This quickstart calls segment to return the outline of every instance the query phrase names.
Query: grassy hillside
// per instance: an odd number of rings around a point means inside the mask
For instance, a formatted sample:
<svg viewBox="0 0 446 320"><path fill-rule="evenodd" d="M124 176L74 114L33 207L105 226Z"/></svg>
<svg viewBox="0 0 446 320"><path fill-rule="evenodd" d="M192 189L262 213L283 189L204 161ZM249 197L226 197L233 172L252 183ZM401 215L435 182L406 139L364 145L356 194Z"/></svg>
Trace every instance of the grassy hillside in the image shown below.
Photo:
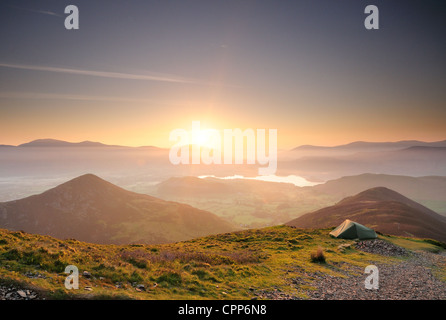
<svg viewBox="0 0 446 320"><path fill-rule="evenodd" d="M12 282L22 287L35 290L48 299L64 299L77 298L100 299L217 299L308 298L308 294L312 289L312 282L318 274L331 275L335 277L344 277L371 264L391 264L403 261L407 257L390 257L362 252L349 245L354 241L334 239L328 236L329 229L313 230L297 229L285 226L278 226L216 235L173 244L153 245L99 245L70 240L60 240L47 236L0 230L0 282ZM398 241L400 245L412 250L426 250L437 252L441 250L437 242L393 237L380 237L388 241ZM65 267L71 264L77 266L81 275L79 291L64 289ZM312 262L310 256L320 247L324 251L325 263ZM435 271L445 279L445 267ZM81 276L86 270L92 277ZM144 288L136 286L143 284Z"/></svg>

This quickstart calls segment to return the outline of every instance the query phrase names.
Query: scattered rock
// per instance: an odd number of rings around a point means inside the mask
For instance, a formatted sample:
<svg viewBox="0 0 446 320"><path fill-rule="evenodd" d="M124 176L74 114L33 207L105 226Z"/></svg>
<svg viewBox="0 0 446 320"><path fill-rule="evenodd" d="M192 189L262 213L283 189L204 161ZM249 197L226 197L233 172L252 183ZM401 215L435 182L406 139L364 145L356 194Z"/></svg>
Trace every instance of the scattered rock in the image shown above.
<svg viewBox="0 0 446 320"><path fill-rule="evenodd" d="M310 299L323 300L446 300L446 283L436 278L431 272L431 268L436 265L446 263L446 258L430 253L420 252L411 254L409 259L397 264L376 264L379 271L379 289L373 290L365 288L365 280L368 275L364 273L364 269L352 266L352 272L346 277L335 277L320 273L313 273L314 281L310 284L316 290L304 290ZM376 244L366 248L373 248L374 252L380 252L380 254L391 254L395 255L408 254L408 251L395 246L381 247L381 244ZM297 287L300 288L300 282L296 280Z"/></svg>
<svg viewBox="0 0 446 320"><path fill-rule="evenodd" d="M24 273L25 276L29 278L35 278L33 279L39 278L46 279L47 277L43 274L41 274L37 272L33 273L28 271Z"/></svg>
<svg viewBox="0 0 446 320"><path fill-rule="evenodd" d="M25 298L27 297L27 294L22 290L18 290L17 293L20 297Z"/></svg>
<svg viewBox="0 0 446 320"><path fill-rule="evenodd" d="M86 278L86 279L90 279L92 277L91 273L87 271L83 271L82 276Z"/></svg>
<svg viewBox="0 0 446 320"><path fill-rule="evenodd" d="M352 249L351 248L353 244L354 243L346 243L339 245L337 248L338 251L343 252L348 249Z"/></svg>
<svg viewBox="0 0 446 320"><path fill-rule="evenodd" d="M4 285L0 285L0 300L32 300L36 299L40 300L39 295L35 292L32 290L25 289L16 287L13 285L6 286Z"/></svg>
<svg viewBox="0 0 446 320"><path fill-rule="evenodd" d="M280 291L281 290L274 289L272 290L260 290L255 293L253 293L257 296L250 299L252 300L256 300L260 298L262 299L277 300L295 300L300 298L285 293Z"/></svg>
<svg viewBox="0 0 446 320"><path fill-rule="evenodd" d="M141 291L145 291L145 286L142 284L138 284L136 287L136 289L139 289Z"/></svg>
<svg viewBox="0 0 446 320"><path fill-rule="evenodd" d="M369 253L382 255L387 256L403 256L408 255L408 251L403 248L383 240L376 239L374 240L370 240L360 241L356 243L356 249Z"/></svg>

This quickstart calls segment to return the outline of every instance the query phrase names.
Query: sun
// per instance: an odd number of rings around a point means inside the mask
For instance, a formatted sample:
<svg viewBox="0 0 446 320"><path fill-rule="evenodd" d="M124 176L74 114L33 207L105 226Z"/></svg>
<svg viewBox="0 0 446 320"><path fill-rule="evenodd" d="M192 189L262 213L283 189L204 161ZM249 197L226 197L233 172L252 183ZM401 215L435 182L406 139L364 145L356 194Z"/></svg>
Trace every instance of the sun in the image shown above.
<svg viewBox="0 0 446 320"><path fill-rule="evenodd" d="M205 129L203 130L193 130L192 135L191 144L197 145L201 147L213 149L219 148L221 143L219 139L219 135L217 130L213 129Z"/></svg>
<svg viewBox="0 0 446 320"><path fill-rule="evenodd" d="M208 127L202 129L200 125L200 121L192 121L192 130L179 129L175 129L171 131L169 141L177 141L176 146L182 148L188 146L192 146L201 148L206 149L221 150L222 146L222 137L219 130Z"/></svg>

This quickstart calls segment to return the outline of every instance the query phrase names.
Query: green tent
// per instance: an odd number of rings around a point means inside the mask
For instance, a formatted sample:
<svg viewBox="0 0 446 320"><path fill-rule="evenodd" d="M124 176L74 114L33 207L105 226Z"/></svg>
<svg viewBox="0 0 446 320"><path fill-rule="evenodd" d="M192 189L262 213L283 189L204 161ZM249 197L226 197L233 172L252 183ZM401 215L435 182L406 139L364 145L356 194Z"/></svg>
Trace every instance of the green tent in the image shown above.
<svg viewBox="0 0 446 320"><path fill-rule="evenodd" d="M378 237L375 231L362 225L358 223L347 219L340 225L330 232L330 235L337 238L350 239L354 239L359 238L360 240L365 239L374 239Z"/></svg>

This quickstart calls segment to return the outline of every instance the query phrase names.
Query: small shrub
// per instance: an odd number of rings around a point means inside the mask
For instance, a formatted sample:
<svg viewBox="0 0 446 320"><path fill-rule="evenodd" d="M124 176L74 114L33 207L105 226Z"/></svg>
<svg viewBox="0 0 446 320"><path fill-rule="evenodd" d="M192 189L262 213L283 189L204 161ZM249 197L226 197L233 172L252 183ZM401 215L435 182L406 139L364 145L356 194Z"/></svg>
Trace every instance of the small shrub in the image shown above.
<svg viewBox="0 0 446 320"><path fill-rule="evenodd" d="M97 271L114 271L116 270L115 266L111 265L108 266L103 263L100 264L91 268L94 270Z"/></svg>
<svg viewBox="0 0 446 320"><path fill-rule="evenodd" d="M68 264L63 262L58 259L53 261L52 261L45 264L43 266L44 269L51 272L61 273L64 272L65 269Z"/></svg>
<svg viewBox="0 0 446 320"><path fill-rule="evenodd" d="M16 249L12 249L8 251L7 251L2 254L2 257L7 260L16 260L16 261L20 259L21 257L21 253Z"/></svg>
<svg viewBox="0 0 446 320"><path fill-rule="evenodd" d="M173 286L177 286L181 284L182 280L181 275L175 272L169 272L167 273L166 273L157 278L157 282L160 283L166 282L168 284Z"/></svg>
<svg viewBox="0 0 446 320"><path fill-rule="evenodd" d="M143 269L147 269L148 265L147 259L151 256L150 254L145 252L141 250L137 250L135 251L125 251L121 253L121 258L125 261L133 265L138 268Z"/></svg>
<svg viewBox="0 0 446 320"><path fill-rule="evenodd" d="M135 259L131 258L127 260L127 261L136 267L142 269L147 269L148 265L147 261L139 259Z"/></svg>
<svg viewBox="0 0 446 320"><path fill-rule="evenodd" d="M195 270L191 273L194 275L195 275L201 280L216 282L221 282L211 274L208 272L204 270Z"/></svg>
<svg viewBox="0 0 446 320"><path fill-rule="evenodd" d="M314 238L310 235L306 234L303 234L298 236L294 239L300 241L306 240L310 240Z"/></svg>
<svg viewBox="0 0 446 320"><path fill-rule="evenodd" d="M44 259L43 258L43 254L42 256L41 252L27 251L28 252L24 252L22 257L21 262L28 265L41 265Z"/></svg>
<svg viewBox="0 0 446 320"><path fill-rule="evenodd" d="M429 243L442 248L445 249L446 249L446 243L441 242L436 240L430 239L424 239L425 242Z"/></svg>
<svg viewBox="0 0 446 320"><path fill-rule="evenodd" d="M124 282L128 280L125 274L124 274L120 271L116 272L115 272L110 275L110 279L112 283L119 283Z"/></svg>
<svg viewBox="0 0 446 320"><path fill-rule="evenodd" d="M326 262L326 258L323 249L320 247L318 247L318 249L312 252L311 252L310 256L311 262L324 263Z"/></svg>
<svg viewBox="0 0 446 320"><path fill-rule="evenodd" d="M132 283L134 282L138 282L138 283L142 281L143 281L143 279L140 274L135 271L129 276L128 281Z"/></svg>
<svg viewBox="0 0 446 320"><path fill-rule="evenodd" d="M26 240L24 238L24 231L20 230L21 231L13 232L10 234L22 240Z"/></svg>

